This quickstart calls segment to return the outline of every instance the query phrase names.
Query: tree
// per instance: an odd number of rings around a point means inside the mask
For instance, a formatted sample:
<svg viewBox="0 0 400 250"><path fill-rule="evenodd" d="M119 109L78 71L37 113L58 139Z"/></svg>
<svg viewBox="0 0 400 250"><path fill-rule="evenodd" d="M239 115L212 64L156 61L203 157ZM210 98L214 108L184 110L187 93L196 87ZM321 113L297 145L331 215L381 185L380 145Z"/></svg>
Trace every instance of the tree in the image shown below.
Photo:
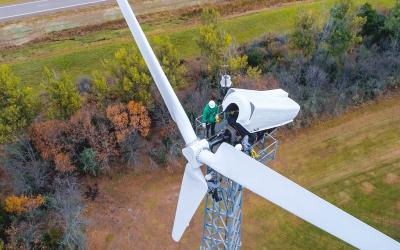
<svg viewBox="0 0 400 250"><path fill-rule="evenodd" d="M246 74L249 79L254 80L260 80L262 73L262 71L257 67L253 67L249 66L247 69Z"/></svg>
<svg viewBox="0 0 400 250"><path fill-rule="evenodd" d="M216 10L212 9L204 9L201 17L203 26L199 29L199 38L196 40L201 52L201 55L207 58L208 69L211 74L214 75L218 72L219 68L224 62L224 60L227 56L228 50L232 42L232 37L222 29L219 23L219 14Z"/></svg>
<svg viewBox="0 0 400 250"><path fill-rule="evenodd" d="M139 103L132 101L130 101L127 106L128 111L130 119L130 126L135 129L144 137L146 137L149 133L150 132L151 120L148 113L147 109L142 105Z"/></svg>
<svg viewBox="0 0 400 250"><path fill-rule="evenodd" d="M115 129L117 141L120 142L124 141L127 136L132 133L138 131L143 137L147 136L150 130L151 121L148 114L147 110L144 106L139 103L131 101L126 105L121 103L108 106L106 112L107 117L112 123Z"/></svg>
<svg viewBox="0 0 400 250"><path fill-rule="evenodd" d="M96 160L96 153L93 149L89 148L85 148L81 153L79 157L79 161L80 161L82 167L81 168L83 172L96 176L99 174L100 170L100 168Z"/></svg>
<svg viewBox="0 0 400 250"><path fill-rule="evenodd" d="M86 241L84 230L85 226L85 222L82 217L84 206L81 200L79 188L76 178L68 175L62 178L57 177L54 181L54 185L55 191L50 200L51 207L57 212L57 219L63 230L63 235L61 238L61 245L66 249L74 250L75 249L85 249Z"/></svg>
<svg viewBox="0 0 400 250"><path fill-rule="evenodd" d="M299 12L295 20L294 28L293 32L289 35L289 44L291 48L297 50L301 51L307 57L309 57L315 52L317 43L318 30L316 17L310 12L306 13L304 12Z"/></svg>
<svg viewBox="0 0 400 250"><path fill-rule="evenodd" d="M95 157L101 171L109 170L111 161L119 154L117 150L117 143L113 129L110 123L98 110L92 107L85 107L78 112L73 116L71 118L69 122L69 130L67 136L72 142L73 149L71 154L73 157L75 165L79 163L79 159L81 154L85 148L91 148L95 153Z"/></svg>
<svg viewBox="0 0 400 250"><path fill-rule="evenodd" d="M110 96L110 87L104 74L103 74L98 71L94 71L92 74L93 79L91 88L91 92L93 96L98 107L101 108L105 107L107 104L107 100Z"/></svg>
<svg viewBox="0 0 400 250"><path fill-rule="evenodd" d="M44 161L38 156L36 151L28 139L21 139L12 144L9 144L4 147L4 157L3 166L9 175L13 188L15 194L19 195L23 194L32 196L33 195L37 195L47 190L50 182L50 167L48 162Z"/></svg>
<svg viewBox="0 0 400 250"><path fill-rule="evenodd" d="M0 65L0 139L0 143L4 143L13 139L16 133L30 124L35 114L35 103L33 100L32 89L21 84L19 79L13 73L8 65Z"/></svg>
<svg viewBox="0 0 400 250"><path fill-rule="evenodd" d="M358 16L364 18L365 18L365 23L362 27L360 34L363 38L365 43L369 46L378 43L381 38L382 40L382 32L385 25L385 16L380 14L373 8L371 4L367 3L363 4L365 5L362 5L358 12Z"/></svg>
<svg viewBox="0 0 400 250"><path fill-rule="evenodd" d="M71 79L65 72L61 74L61 77L58 77L55 73L51 72L47 67L44 70L44 77L45 79L42 85L45 91L45 98L47 99L48 107L48 114L50 118L67 119L71 117L81 106L82 102L77 86L73 83Z"/></svg>
<svg viewBox="0 0 400 250"><path fill-rule="evenodd" d="M185 85L184 78L184 74L186 70L185 66L182 64L182 60L180 55L178 51L170 41L169 39L165 37L161 38L157 37L154 41L154 50L167 77L169 81L174 88L178 88Z"/></svg>
<svg viewBox="0 0 400 250"><path fill-rule="evenodd" d="M248 66L248 56L246 55L240 56L239 54L228 59L228 63L229 69L231 73L233 76L238 75L244 75Z"/></svg>
<svg viewBox="0 0 400 250"><path fill-rule="evenodd" d="M328 36L326 41L329 53L334 56L338 56L344 53L349 51L354 48L354 46L362 42L362 38L359 34L366 20L366 18L355 15L351 1L342 1L337 4L331 9L330 18L329 23L330 21L331 25Z"/></svg>
<svg viewBox="0 0 400 250"><path fill-rule="evenodd" d="M74 166L72 164L71 152L73 151L73 145L71 139L73 139L69 135L70 127L68 123L64 121L56 120L49 120L51 121L33 123L30 127L28 131L30 137L36 149L40 154L44 160L53 161L55 165L56 170L63 172L71 172L75 170Z"/></svg>
<svg viewBox="0 0 400 250"><path fill-rule="evenodd" d="M72 160L69 154L60 152L55 155L54 160L55 168L60 172L72 172L76 169L75 168L72 163Z"/></svg>
<svg viewBox="0 0 400 250"><path fill-rule="evenodd" d="M111 81L115 84L112 89L113 92L117 93L117 96L121 101L126 102L133 100L148 105L152 103L151 92L152 79L144 60L136 47L132 46L126 48L121 48L114 54L114 58L111 60L105 60L104 63L105 68L109 71Z"/></svg>
<svg viewBox="0 0 400 250"><path fill-rule="evenodd" d="M390 13L386 20L385 24L385 28L390 34L392 38L394 46L397 47L400 43L400 1L396 1L396 3L394 7L390 10Z"/></svg>
<svg viewBox="0 0 400 250"><path fill-rule="evenodd" d="M6 230L9 226L11 222L11 216L4 210L4 206L3 201L0 201L0 250L4 250L4 242L6 239Z"/></svg>
<svg viewBox="0 0 400 250"><path fill-rule="evenodd" d="M44 204L44 199L42 195L39 195L35 197L29 197L24 195L20 196L19 196L11 195L13 196L8 196L5 200L5 208L4 206L5 211L9 213L20 214L27 212L31 210L35 209Z"/></svg>

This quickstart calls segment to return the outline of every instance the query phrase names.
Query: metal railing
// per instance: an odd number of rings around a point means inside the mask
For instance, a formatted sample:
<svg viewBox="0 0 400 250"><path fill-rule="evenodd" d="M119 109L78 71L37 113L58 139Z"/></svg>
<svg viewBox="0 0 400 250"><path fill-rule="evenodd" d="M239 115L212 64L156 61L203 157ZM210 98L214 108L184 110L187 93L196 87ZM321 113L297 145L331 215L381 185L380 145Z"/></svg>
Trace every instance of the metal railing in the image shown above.
<svg viewBox="0 0 400 250"><path fill-rule="evenodd" d="M278 141L277 139L273 137L273 135L276 130L276 129L272 131L272 132L264 134L263 139L260 140L252 146L252 149L257 153L253 157L257 160L263 163L265 163L270 160L274 160L276 157L277 149L278 145Z"/></svg>
<svg viewBox="0 0 400 250"><path fill-rule="evenodd" d="M275 160L276 156L278 144L278 140L272 136L275 133L276 129L271 132L266 132L263 136L263 138L254 144L251 148L255 153L253 156L255 159L263 163L269 160ZM206 137L206 130L202 126L202 117L204 116L200 116L195 119L195 130L198 137L202 139L210 139ZM217 134L225 129L227 121L226 120L222 109L222 105L218 106L219 110L218 114L220 118L220 122L216 124L215 133Z"/></svg>

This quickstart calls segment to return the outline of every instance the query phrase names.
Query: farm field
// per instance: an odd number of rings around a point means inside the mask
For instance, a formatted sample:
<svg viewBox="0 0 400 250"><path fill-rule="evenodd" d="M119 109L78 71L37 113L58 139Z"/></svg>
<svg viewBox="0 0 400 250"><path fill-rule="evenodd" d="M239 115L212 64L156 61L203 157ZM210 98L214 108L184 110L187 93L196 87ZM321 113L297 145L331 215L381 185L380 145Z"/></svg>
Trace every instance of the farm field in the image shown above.
<svg viewBox="0 0 400 250"><path fill-rule="evenodd" d="M81 36L74 36L57 41L41 42L9 49L3 49L0 53L0 63L9 63L17 74L21 77L23 82L32 86L37 86L41 80L43 68L47 66L57 71L67 71L76 79L84 75L88 75L95 69L100 68L102 59L110 58L118 48L132 44L132 40L127 29L120 29L116 30L100 30ZM298 10L317 12L322 22L327 15L328 8L333 4L335 0L322 0L302 3L298 2L240 15L229 16L224 18L223 23L224 28L232 34L237 44L249 42L269 32L276 33L284 33L289 31L292 27L293 20ZM199 55L199 50L194 41L198 31L198 24L186 24L186 20L171 19L166 22L155 23L144 25L145 31L151 38L155 36L167 37L178 47L184 58L189 59L194 58ZM368 0L374 5L382 8L392 6L396 0ZM357 0L360 4L365 1Z"/></svg>
<svg viewBox="0 0 400 250"><path fill-rule="evenodd" d="M296 133L281 131L278 136L280 143L278 151L278 159L270 164L272 168L302 185L341 208L347 211L397 240L400 239L400 97L399 94L366 104L337 118L329 119L307 129L300 130ZM180 244L176 245L170 236L181 179L181 173L178 169L172 173L164 170L146 174L121 173L108 177L102 177L99 183L100 193L96 201L88 203L87 213L89 224L87 232L89 249L128 249L134 247L138 249L190 249L199 244L201 235L202 211L198 210L194 220L185 234ZM350 246L293 216L270 203L246 191L244 206L243 231L243 249L351 249Z"/></svg>

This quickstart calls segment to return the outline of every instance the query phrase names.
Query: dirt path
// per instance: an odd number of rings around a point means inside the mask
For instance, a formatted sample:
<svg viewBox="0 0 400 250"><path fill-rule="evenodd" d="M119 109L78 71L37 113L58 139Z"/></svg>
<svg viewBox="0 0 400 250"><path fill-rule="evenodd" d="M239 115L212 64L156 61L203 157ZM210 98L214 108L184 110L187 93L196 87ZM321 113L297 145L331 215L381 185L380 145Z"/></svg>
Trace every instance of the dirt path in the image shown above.
<svg viewBox="0 0 400 250"><path fill-rule="evenodd" d="M400 220L400 196L400 97L396 96L366 105L341 117L327 121L291 136L280 143L278 158L271 166L279 171L335 203L346 207L374 225L390 234ZM99 182L100 196L95 202L88 203L89 226L87 235L89 249L197 249L201 237L202 209L198 211L188 230L179 244L174 243L170 236L181 178L180 170L172 174L164 170L152 173L136 175L132 173L115 176L111 179L104 178ZM328 246L332 247L348 248L344 244L300 221L252 194L246 193L244 202L243 249L259 249L268 246L272 248L279 246L283 248L308 248L314 245L316 249ZM386 210L384 214L368 211L370 204L378 193ZM352 208L353 203L358 204L360 208ZM395 193L379 193L388 190ZM388 186L380 187L380 182ZM356 202L353 197L358 197Z"/></svg>

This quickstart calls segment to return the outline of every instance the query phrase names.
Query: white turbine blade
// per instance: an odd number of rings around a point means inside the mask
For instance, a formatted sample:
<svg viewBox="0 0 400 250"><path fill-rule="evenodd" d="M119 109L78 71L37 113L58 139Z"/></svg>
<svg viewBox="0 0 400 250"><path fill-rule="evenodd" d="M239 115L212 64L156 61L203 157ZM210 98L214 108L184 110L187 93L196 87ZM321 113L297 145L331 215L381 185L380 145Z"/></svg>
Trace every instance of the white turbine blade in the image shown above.
<svg viewBox="0 0 400 250"><path fill-rule="evenodd" d="M324 200L283 176L243 153L237 150L229 144L223 143L219 148L215 155L208 151L203 151L200 155L200 161L208 165L223 175L231 179L295 215L352 245L360 249L400 249L400 244L382 233Z"/></svg>
<svg viewBox="0 0 400 250"><path fill-rule="evenodd" d="M186 228L188 227L191 220L202 200L207 192L207 184L205 180L202 172L200 168L194 168L188 163L187 163L184 174L180 192L177 207L173 229L172 236L173 239L178 242L181 238Z"/></svg>
<svg viewBox="0 0 400 250"><path fill-rule="evenodd" d="M186 143L189 144L195 141L197 137L187 116L172 87L168 80L148 41L127 0L117 0L118 4L135 40L140 51L147 65L164 101L173 119L177 125Z"/></svg>

